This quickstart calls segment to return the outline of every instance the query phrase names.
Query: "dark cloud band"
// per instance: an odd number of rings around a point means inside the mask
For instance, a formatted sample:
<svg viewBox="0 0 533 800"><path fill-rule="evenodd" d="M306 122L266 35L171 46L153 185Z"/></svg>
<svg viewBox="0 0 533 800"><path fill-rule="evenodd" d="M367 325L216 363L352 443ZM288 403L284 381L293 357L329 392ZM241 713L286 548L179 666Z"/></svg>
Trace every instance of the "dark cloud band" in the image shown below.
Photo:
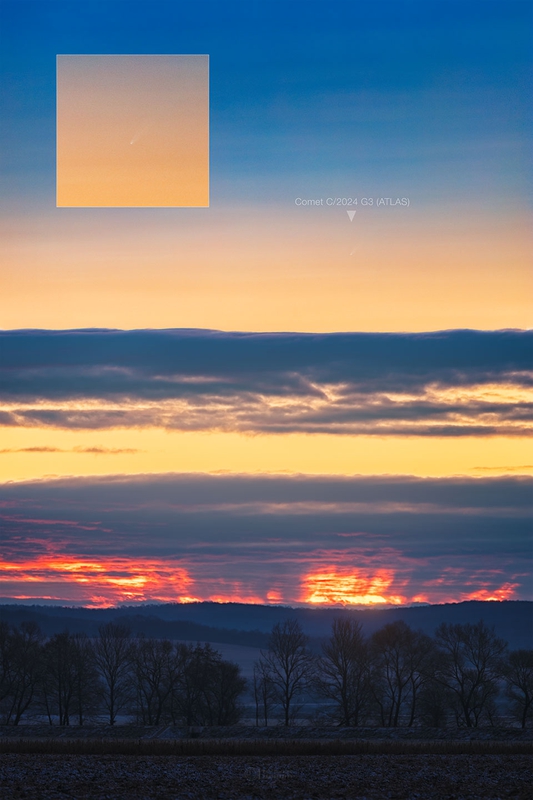
<svg viewBox="0 0 533 800"><path fill-rule="evenodd" d="M512 330L487 332L463 330L418 334L260 334L191 330L152 330L136 331L88 330L80 331L10 331L0 334L0 424L88 429L154 425L170 429L285 433L294 432L362 435L459 436L527 435L531 430L533 405L525 395L532 385L531 359L533 332ZM506 390L497 394L486 392L492 385Z"/></svg>

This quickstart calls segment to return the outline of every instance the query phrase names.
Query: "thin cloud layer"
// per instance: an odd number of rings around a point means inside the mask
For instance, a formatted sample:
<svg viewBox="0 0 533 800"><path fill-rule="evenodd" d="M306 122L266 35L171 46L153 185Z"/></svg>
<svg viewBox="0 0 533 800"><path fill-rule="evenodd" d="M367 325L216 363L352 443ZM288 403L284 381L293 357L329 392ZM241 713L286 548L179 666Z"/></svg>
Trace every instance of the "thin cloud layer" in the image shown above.
<svg viewBox="0 0 533 800"><path fill-rule="evenodd" d="M79 331L10 331L0 334L0 425L78 429L156 427L186 431L216 430L249 433L324 433L344 435L473 436L523 436L531 433L533 414L531 352L533 333L528 331L448 331L425 334L256 334L193 330L153 330L137 331L87 330Z"/></svg>
<svg viewBox="0 0 533 800"><path fill-rule="evenodd" d="M85 447L79 446L67 449L50 446L31 446L33 447L13 448L4 448L0 449L0 455L27 453L71 453L95 455L113 455L134 454L140 451L134 448L113 448L98 446Z"/></svg>

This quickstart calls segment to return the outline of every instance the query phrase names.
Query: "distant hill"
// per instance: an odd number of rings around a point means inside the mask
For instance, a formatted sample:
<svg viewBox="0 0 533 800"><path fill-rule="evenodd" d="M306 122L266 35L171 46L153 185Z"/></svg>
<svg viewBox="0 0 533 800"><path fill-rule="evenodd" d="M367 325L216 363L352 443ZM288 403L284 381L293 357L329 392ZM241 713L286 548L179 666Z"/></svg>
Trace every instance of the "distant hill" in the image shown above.
<svg viewBox="0 0 533 800"><path fill-rule="evenodd" d="M174 620L164 620L153 614L124 613L122 609L108 609L105 617L93 612L97 610L81 608L75 609L56 607L22 606L2 605L0 609L0 620L15 625L28 621L36 622L45 635L50 636L68 629L72 633L85 633L90 636L96 636L100 625L109 621L126 624L134 634L144 634L152 637L194 642L198 641L261 648L267 647L268 634L260 631L229 630L222 628L216 628L188 621Z"/></svg>
<svg viewBox="0 0 533 800"><path fill-rule="evenodd" d="M47 636L67 629L73 632L84 632L94 636L102 623L113 620L127 623L133 632L179 640L223 643L252 647L266 647L268 635L274 624L289 618L298 618L305 632L316 642L329 635L333 618L341 616L360 620L367 636L389 622L401 619L414 628L432 635L440 622L457 623L476 623L481 619L507 641L512 649L533 648L533 601L469 601L458 603L407 607L355 609L347 608L293 608L286 606L269 606L229 603L154 604L102 609L7 603L0 605L0 619L17 625L26 620L34 620Z"/></svg>

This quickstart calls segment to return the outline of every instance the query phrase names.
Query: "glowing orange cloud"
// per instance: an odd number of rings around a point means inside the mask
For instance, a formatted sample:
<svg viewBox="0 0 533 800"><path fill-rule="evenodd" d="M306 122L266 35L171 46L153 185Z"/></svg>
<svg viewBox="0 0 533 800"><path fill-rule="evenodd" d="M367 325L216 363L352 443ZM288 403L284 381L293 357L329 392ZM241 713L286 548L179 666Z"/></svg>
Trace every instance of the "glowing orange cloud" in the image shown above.
<svg viewBox="0 0 533 800"><path fill-rule="evenodd" d="M479 569L469 573L462 567L445 567L438 578L424 581L422 586L432 588L428 594L424 593L412 598L413 601L447 603L477 600L484 601L499 601L515 599L521 584L517 582L507 581L500 583L503 579L502 569Z"/></svg>
<svg viewBox="0 0 533 800"><path fill-rule="evenodd" d="M511 583L507 582L497 589L493 589L485 588L469 593L462 594L460 599L463 601L468 600L499 601L513 599L516 593L515 589L519 587L519 583Z"/></svg>
<svg viewBox="0 0 533 800"><path fill-rule="evenodd" d="M0 586L15 581L25 586L27 592L28 584L36 584L48 590L52 587L62 595L66 584L69 588L69 595L74 595L76 601L88 606L107 606L122 602L152 600L189 602L199 599L188 595L188 589L192 580L187 570L178 564L161 559L148 559L138 560L114 557L93 559L65 556L42 556L23 562L0 561ZM26 595L18 595L17 599L28 599ZM47 594L48 599L61 599ZM39 592L32 596L43 597Z"/></svg>
<svg viewBox="0 0 533 800"><path fill-rule="evenodd" d="M393 582L395 575L393 570L384 568L371 573L360 570L341 571L335 567L326 567L319 572L306 575L303 580L303 593L302 600L307 603L320 604L370 605L383 604L401 604L407 601L403 596L387 593L389 588Z"/></svg>
<svg viewBox="0 0 533 800"><path fill-rule="evenodd" d="M264 598L257 595L224 594L214 594L206 598L210 601L220 603L232 603L255 604L262 604L265 602Z"/></svg>
<svg viewBox="0 0 533 800"><path fill-rule="evenodd" d="M92 607L104 607L126 602L141 602L145 601L189 603L207 600L222 603L232 602L258 604L268 602L266 598L250 591L240 582L220 579L214 587L211 582L212 592L199 591L200 596L191 593L194 581L188 569L178 562L166 559L139 559L114 557L92 558L58 555L45 555L23 561L0 561L0 587L10 585L24 588L24 593L16 592L15 599L23 600L34 598L64 601L65 593L70 601ZM32 594L27 593L30 585L35 589Z"/></svg>
<svg viewBox="0 0 533 800"><path fill-rule="evenodd" d="M372 563L373 559L360 554L357 568L335 564L336 551L330 551L327 563L323 558L295 559L293 572L269 587L264 584L261 574L243 581L224 577L225 565L206 559L188 564L178 559L75 555L50 552L23 560L7 559L0 561L0 596L21 600L42 599L90 607L104 607L133 602L194 602L211 601L220 603L341 605L362 606L399 605L410 603L443 603L477 600L501 601L515 598L521 583L504 581L500 570L489 570L467 573L464 568L446 567L439 577L419 583L397 554L394 567L391 555L385 563ZM297 576L306 562L307 571Z"/></svg>

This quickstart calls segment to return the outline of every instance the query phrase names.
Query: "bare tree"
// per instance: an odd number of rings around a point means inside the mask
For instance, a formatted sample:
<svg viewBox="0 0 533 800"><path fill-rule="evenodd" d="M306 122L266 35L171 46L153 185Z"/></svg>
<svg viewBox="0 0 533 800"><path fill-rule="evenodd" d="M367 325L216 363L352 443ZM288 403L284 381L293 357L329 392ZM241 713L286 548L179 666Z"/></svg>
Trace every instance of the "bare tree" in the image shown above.
<svg viewBox="0 0 533 800"><path fill-rule="evenodd" d="M305 689L309 686L314 668L314 660L308 648L308 638L303 632L297 620L289 619L282 623L277 623L272 630L267 652L261 651L261 658L274 688L276 700L282 706L284 717L284 724L288 727L299 708L294 705Z"/></svg>
<svg viewBox="0 0 533 800"><path fill-rule="evenodd" d="M6 724L12 723L18 725L22 716L31 705L37 692L41 666L42 635L38 625L32 622L23 622L20 627L14 629L8 643L8 652L9 664L8 668L10 688L9 699L6 710Z"/></svg>
<svg viewBox="0 0 533 800"><path fill-rule="evenodd" d="M88 714L96 711L98 696L98 676L93 645L85 633L77 633L72 636L73 657L74 665L74 712L77 717L79 726L83 725Z"/></svg>
<svg viewBox="0 0 533 800"><path fill-rule="evenodd" d="M521 723L522 728L526 727L527 720L533 715L533 650L520 649L510 653L503 667L503 672L506 683L507 695L511 701L512 710Z"/></svg>
<svg viewBox="0 0 533 800"><path fill-rule="evenodd" d="M194 649L193 645L180 642L176 642L171 657L176 678L167 703L169 715L174 725L181 721L188 725L194 724L192 719L196 687L193 677L194 671L191 667Z"/></svg>
<svg viewBox="0 0 533 800"><path fill-rule="evenodd" d="M150 725L158 725L167 706L169 699L178 679L178 665L175 658L172 643L168 640L161 640L140 636L132 649L133 669L135 685L136 702L144 723Z"/></svg>
<svg viewBox="0 0 533 800"><path fill-rule="evenodd" d="M398 727L400 713L409 693L411 674L409 659L412 632L405 622L399 620L385 626L373 634L370 644L370 648L373 664L373 674L372 683L374 697L380 711L381 723L388 727Z"/></svg>
<svg viewBox="0 0 533 800"><path fill-rule="evenodd" d="M176 648L174 657L177 668L177 677L174 689L169 699L169 712L174 723L179 719L189 726L200 725L229 725L237 723L243 714L240 698L246 687L246 681L242 676L238 665L222 659L220 653L212 648L209 643L193 645L180 643Z"/></svg>
<svg viewBox="0 0 533 800"><path fill-rule="evenodd" d="M436 647L433 639L422 631L413 631L409 629L407 640L407 660L409 671L409 687L410 693L409 704L410 708L408 726L412 727L417 709L417 704L421 690L433 677L437 659Z"/></svg>
<svg viewBox="0 0 533 800"><path fill-rule="evenodd" d="M98 691L98 678L91 643L85 633L73 634L66 631L51 637L44 645L42 651L42 667L39 678L40 704L46 712L50 725L53 725L53 717L58 716L59 725L70 725L72 716L76 715L79 725L83 725L88 709L95 710Z"/></svg>
<svg viewBox="0 0 533 800"><path fill-rule="evenodd" d="M237 724L242 715L242 707L240 703L240 698L246 688L247 682L242 676L238 664L224 660L216 650L214 656L211 657L208 670L208 680L203 693L206 701L207 717L208 724L222 726Z"/></svg>
<svg viewBox="0 0 533 800"><path fill-rule="evenodd" d="M7 622L1 621L0 624L0 713L7 715L7 710L10 705L10 697L13 692L14 667L13 660L13 639L10 627Z"/></svg>
<svg viewBox="0 0 533 800"><path fill-rule="evenodd" d="M271 710L275 702L275 688L272 682L266 663L261 660L255 662L253 672L253 684L252 684L256 713L256 726L259 726L259 721L262 711L262 716L265 726L268 726L268 721Z"/></svg>
<svg viewBox="0 0 533 800"><path fill-rule="evenodd" d="M44 696L44 700L50 724L52 724L52 715L57 714L60 726L69 726L75 690L75 659L73 639L67 631L53 635L43 646L43 664L41 685Z"/></svg>
<svg viewBox="0 0 533 800"><path fill-rule="evenodd" d="M99 627L99 636L94 645L94 653L95 661L101 680L102 699L109 716L109 724L114 725L119 711L124 708L131 696L131 678L130 673L132 649L130 639L130 630L126 626L110 622Z"/></svg>
<svg viewBox="0 0 533 800"><path fill-rule="evenodd" d="M498 693L498 684L502 670L502 658L507 646L506 642L495 635L494 628L490 629L481 621L476 624L452 624L442 623L437 629L435 635L440 652L438 667L435 672L435 678L446 688L453 699L457 722L468 727L477 727L483 717L490 709L491 703Z"/></svg>
<svg viewBox="0 0 533 800"><path fill-rule="evenodd" d="M199 644L195 645L180 643L177 647L177 657L180 664L180 672L178 686L172 697L172 713L173 719L179 718L188 726L203 724L206 716L205 705L204 688L207 684L209 679L209 664L212 648L207 644L203 646Z"/></svg>
<svg viewBox="0 0 533 800"><path fill-rule="evenodd" d="M430 676L422 685L419 695L419 717L424 724L430 727L439 728L443 727L447 723L449 708L449 696L445 687L440 683Z"/></svg>
<svg viewBox="0 0 533 800"><path fill-rule="evenodd" d="M435 646L432 639L421 631L413 631L402 619L386 625L374 634L371 640L371 651L373 666L373 693L380 712L382 724L392 728L398 726L401 714L408 714L408 727L413 725L417 708L417 702L421 688L430 677L435 653Z"/></svg>
<svg viewBox="0 0 533 800"><path fill-rule="evenodd" d="M358 726L368 705L370 689L370 679L368 645L362 633L362 623L344 618L338 618L333 621L331 638L322 646L323 655L318 662L316 685L318 693L323 697L333 700L337 706L337 716L340 725Z"/></svg>

